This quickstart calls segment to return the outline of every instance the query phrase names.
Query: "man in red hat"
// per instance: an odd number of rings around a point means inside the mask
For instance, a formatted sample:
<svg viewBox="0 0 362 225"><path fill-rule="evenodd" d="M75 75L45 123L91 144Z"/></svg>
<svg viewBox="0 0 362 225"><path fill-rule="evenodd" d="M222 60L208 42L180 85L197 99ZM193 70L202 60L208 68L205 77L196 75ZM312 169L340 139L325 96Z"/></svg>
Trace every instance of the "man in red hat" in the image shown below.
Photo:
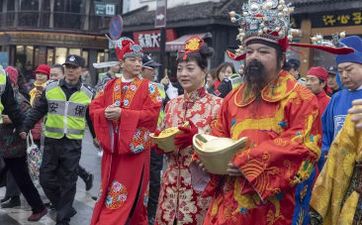
<svg viewBox="0 0 362 225"><path fill-rule="evenodd" d="M141 78L142 64L142 48L130 39L126 38L121 38L116 46L116 54L123 67L123 73L121 77L110 80L96 98L90 105L90 115L94 125L97 138L103 151L102 165L101 190L99 199L94 209L92 218L91 225L123 225L127 224L134 225L148 225L146 208L147 204L147 193L149 178L150 153L151 141L149 135L155 129L162 102L157 86L148 80Z"/></svg>
<svg viewBox="0 0 362 225"><path fill-rule="evenodd" d="M319 106L319 110L320 116L322 116L330 100L330 97L326 94L327 89L328 71L323 67L319 66L317 67L313 67L308 70L306 77L306 87L314 93L317 97Z"/></svg>
<svg viewBox="0 0 362 225"><path fill-rule="evenodd" d="M233 21L240 21L238 40L242 41L237 53L245 58L244 83L225 98L218 118L212 132L215 136L231 138L235 140L244 137L248 137L250 145L235 155L229 164L228 174L224 176L212 175L205 189L204 194L212 195L212 201L204 221L203 225L249 225L253 224L262 225L285 225L308 224L305 220L309 207L309 200L313 179L313 169L320 153L320 134L318 117L319 113L317 98L306 88L297 82L293 76L282 69L288 41L287 37L289 29L289 7L282 1L251 1L243 6L243 15L239 15L234 12L230 13Z"/></svg>

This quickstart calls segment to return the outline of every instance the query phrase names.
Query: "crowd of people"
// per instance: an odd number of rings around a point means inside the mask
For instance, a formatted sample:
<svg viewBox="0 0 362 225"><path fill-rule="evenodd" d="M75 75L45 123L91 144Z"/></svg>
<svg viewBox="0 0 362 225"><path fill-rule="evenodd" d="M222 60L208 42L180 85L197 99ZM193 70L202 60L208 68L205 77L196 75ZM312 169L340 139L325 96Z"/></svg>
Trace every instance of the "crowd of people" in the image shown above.
<svg viewBox="0 0 362 225"><path fill-rule="evenodd" d="M299 74L300 60L286 58L286 51L292 43L288 40L289 26L288 6L277 0L277 6L245 5L243 17L231 11L230 16L240 23L238 39L241 43L237 52L228 56L245 62L237 71L231 63L224 63L210 71L208 61L215 53L203 39L195 36L186 40L183 49L178 52L176 76L165 77L159 84L155 80L156 70L160 65L142 51L141 47L129 38L121 38L115 49L118 61L99 79L94 89L82 80L83 57L70 54L62 65L40 65L36 68L34 86L25 92L19 85L19 72L12 66L0 70L1 112L1 130L10 126L10 136L26 140L31 132L42 153L39 182L50 203L43 203L28 170L25 148L16 155L2 157L6 168L2 172L6 177L6 194L2 200L4 208L18 206L20 191L33 210L28 221L38 221L50 210L56 211L56 225L69 225L71 218L77 213L73 206L78 175L83 179L88 191L92 186L93 176L79 165L85 131L88 126L95 146L101 151L101 186L91 220L91 225L154 225L251 225L297 225L340 224L357 225L362 223L362 59L362 38L355 36L341 38L339 46L317 47L336 54L336 65L328 69L321 65L312 66L306 74ZM229 163L226 176L208 173L193 147L193 137L200 133L237 140L243 137L249 138L247 147L235 155ZM176 127L181 131L174 138L175 151L166 151L152 142L150 134L157 136L163 130ZM256 25L261 26L260 30L254 30Z"/></svg>

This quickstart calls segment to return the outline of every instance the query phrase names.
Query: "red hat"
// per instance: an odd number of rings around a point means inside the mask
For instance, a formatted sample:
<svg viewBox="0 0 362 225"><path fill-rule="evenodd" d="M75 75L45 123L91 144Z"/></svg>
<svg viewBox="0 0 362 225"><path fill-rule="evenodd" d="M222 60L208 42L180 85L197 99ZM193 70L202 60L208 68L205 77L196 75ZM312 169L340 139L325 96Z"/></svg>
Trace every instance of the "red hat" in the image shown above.
<svg viewBox="0 0 362 225"><path fill-rule="evenodd" d="M16 85L18 81L18 73L17 69L11 66L7 66L5 70L5 71L8 75L9 78L11 82L12 83Z"/></svg>
<svg viewBox="0 0 362 225"><path fill-rule="evenodd" d="M128 57L142 57L143 55L142 47L139 45L134 43L134 41L129 38L122 38L118 40L116 45L115 50L118 60L122 60Z"/></svg>
<svg viewBox="0 0 362 225"><path fill-rule="evenodd" d="M308 70L307 75L312 75L317 77L322 80L326 82L328 77L328 71L323 67L319 66L317 67L312 67Z"/></svg>
<svg viewBox="0 0 362 225"><path fill-rule="evenodd" d="M50 67L48 65L44 64L41 64L36 68L35 73L39 73L47 75L49 79L50 71Z"/></svg>

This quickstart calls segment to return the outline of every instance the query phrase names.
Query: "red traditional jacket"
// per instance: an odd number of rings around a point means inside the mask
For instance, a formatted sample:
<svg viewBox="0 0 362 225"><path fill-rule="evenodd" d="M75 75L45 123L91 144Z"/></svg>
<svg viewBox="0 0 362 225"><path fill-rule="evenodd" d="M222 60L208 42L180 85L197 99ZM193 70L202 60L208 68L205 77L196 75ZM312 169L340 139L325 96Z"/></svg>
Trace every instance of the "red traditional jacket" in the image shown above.
<svg viewBox="0 0 362 225"><path fill-rule="evenodd" d="M122 83L120 79L115 79L110 81L105 88L90 105L90 115L95 128L96 135L104 152L102 160L101 183L101 187L100 196L94 208L91 225L122 225L126 224L135 225L148 225L146 208L147 200L147 191L149 179L149 169L151 141L149 137L149 133L154 131L161 106L161 99L156 85L146 80L136 78L131 83ZM121 115L119 121L110 121L105 118L104 114L105 108L113 104L121 105Z"/></svg>
<svg viewBox="0 0 362 225"><path fill-rule="evenodd" d="M213 199L203 225L279 225L302 224L306 212L301 209L295 213L296 204L304 200L308 188L301 190L297 197L296 185L308 179L313 170L314 165L320 154L320 134L318 117L319 113L317 99L309 90L297 83L293 77L285 72L281 72L278 79L265 87L262 91L260 99L251 94L247 95L244 84L225 98L221 109L219 118L213 130L213 135L238 139L244 136L249 138L251 142L250 147L234 157L233 162L240 170L243 175L239 177L219 176L213 176L211 181L205 190L205 194L213 195Z"/></svg>
<svg viewBox="0 0 362 225"><path fill-rule="evenodd" d="M191 184L191 174L189 166L191 162L193 153L193 149L190 147L167 154L166 160L167 167L162 177L160 194L156 216L156 225L173 225L176 219L178 225L201 225L210 203L210 197L202 197L202 190L196 191ZM211 124L216 121L216 117L221 106L222 99L206 93L204 88L187 95L187 93L172 100L167 105L165 111L165 119L160 129L180 126L186 121L191 120L196 126L200 133L211 133Z"/></svg>
<svg viewBox="0 0 362 225"><path fill-rule="evenodd" d="M320 113L320 116L321 118L325 110L328 105L331 98L327 95L325 91L324 91L320 92L320 93L316 95L318 100L319 109Z"/></svg>

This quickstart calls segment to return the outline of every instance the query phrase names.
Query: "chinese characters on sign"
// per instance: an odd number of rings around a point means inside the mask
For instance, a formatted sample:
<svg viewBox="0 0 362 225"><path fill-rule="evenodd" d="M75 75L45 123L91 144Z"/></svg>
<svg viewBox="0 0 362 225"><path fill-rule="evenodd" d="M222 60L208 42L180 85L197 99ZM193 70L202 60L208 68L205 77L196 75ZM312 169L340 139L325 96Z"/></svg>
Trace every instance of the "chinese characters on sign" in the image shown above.
<svg viewBox="0 0 362 225"><path fill-rule="evenodd" d="M133 34L133 38L137 44L139 44L145 50L160 50L161 38L160 30L149 30L151 31L135 32ZM167 29L166 32L166 41L171 41L177 38L174 30L172 29Z"/></svg>
<svg viewBox="0 0 362 225"><path fill-rule="evenodd" d="M160 33L158 33L154 32L156 33L146 34L139 34L138 39L139 40L137 40L142 47L143 48L159 48L160 46L160 37L161 37Z"/></svg>
<svg viewBox="0 0 362 225"><path fill-rule="evenodd" d="M341 26L362 25L362 11L341 11L333 13L321 15L315 15L311 16L313 27L328 27Z"/></svg>

